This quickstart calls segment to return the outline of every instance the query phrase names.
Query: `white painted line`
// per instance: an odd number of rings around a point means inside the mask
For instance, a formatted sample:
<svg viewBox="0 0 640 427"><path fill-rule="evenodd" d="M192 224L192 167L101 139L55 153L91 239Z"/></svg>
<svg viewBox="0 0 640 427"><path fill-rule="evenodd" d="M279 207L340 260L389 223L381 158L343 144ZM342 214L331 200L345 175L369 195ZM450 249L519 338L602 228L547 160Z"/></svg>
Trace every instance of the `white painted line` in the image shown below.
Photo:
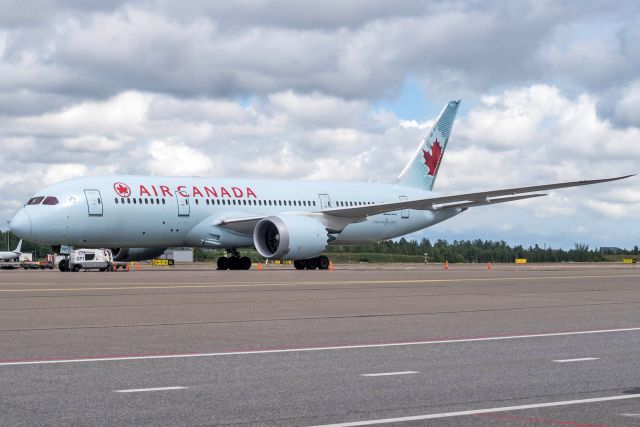
<svg viewBox="0 0 640 427"><path fill-rule="evenodd" d="M640 398L640 394L633 394L631 395L623 395L575 400L551 402L505 407L469 410L454 412L432 414L392 418L371 420L320 425L313 427L346 427L372 425L403 422L464 416L491 413L512 411L528 409L564 406L588 403L592 403L630 399Z"/></svg>
<svg viewBox="0 0 640 427"><path fill-rule="evenodd" d="M251 355L308 352L359 349L431 345L510 340L518 339L537 338L583 335L640 331L640 327L629 328L594 330L565 332L545 333L471 338L449 339L408 342L352 345L320 347L263 350L199 353L148 355L101 357L69 359L29 360L12 360L0 361L0 367L7 366L40 365L74 363L85 363L119 361L128 361L162 359L200 358L242 355Z"/></svg>
<svg viewBox="0 0 640 427"><path fill-rule="evenodd" d="M598 360L601 358L591 357L587 357L585 358L565 359L552 360L554 361L552 362L561 363L568 363L572 362L589 361Z"/></svg>
<svg viewBox="0 0 640 427"><path fill-rule="evenodd" d="M139 389L114 390L114 392L121 393L127 393L146 392L159 391L176 390L185 389L188 387L178 386L171 386L169 387L145 388Z"/></svg>
<svg viewBox="0 0 640 427"><path fill-rule="evenodd" d="M420 372L414 371L400 371L398 372L379 373L365 374L361 374L361 376L366 377L376 377L385 376L404 375L413 374L417 374Z"/></svg>

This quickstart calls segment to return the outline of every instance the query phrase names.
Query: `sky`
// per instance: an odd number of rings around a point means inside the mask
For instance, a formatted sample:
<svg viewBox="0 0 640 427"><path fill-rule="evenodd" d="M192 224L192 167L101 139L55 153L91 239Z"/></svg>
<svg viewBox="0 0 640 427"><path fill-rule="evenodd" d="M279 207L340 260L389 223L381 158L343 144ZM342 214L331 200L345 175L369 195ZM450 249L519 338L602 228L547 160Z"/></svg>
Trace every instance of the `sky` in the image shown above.
<svg viewBox="0 0 640 427"><path fill-rule="evenodd" d="M120 2L0 0L0 169L0 223L2 227L31 195L46 185L74 177L110 174L173 175L394 182L442 106L450 99L463 100L435 186L436 192L448 194L640 173L640 2L635 1L425 1L327 0L322 2L245 0L229 2L148 1ZM505 240L513 244L571 247L575 244L629 247L640 243L640 176L622 182L552 192L548 197L473 209L411 237Z"/></svg>

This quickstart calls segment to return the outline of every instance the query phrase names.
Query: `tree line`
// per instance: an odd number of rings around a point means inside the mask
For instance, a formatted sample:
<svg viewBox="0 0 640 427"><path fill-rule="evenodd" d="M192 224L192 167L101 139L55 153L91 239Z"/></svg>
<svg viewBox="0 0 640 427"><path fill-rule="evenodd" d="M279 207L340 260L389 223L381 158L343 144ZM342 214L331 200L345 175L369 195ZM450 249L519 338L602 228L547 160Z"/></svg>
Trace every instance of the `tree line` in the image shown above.
<svg viewBox="0 0 640 427"><path fill-rule="evenodd" d="M424 262L426 257L427 262L478 263L492 262L513 263L516 258L525 258L530 262L593 262L606 261L611 258L598 248L590 248L588 244L576 243L572 249L541 247L537 244L527 247L520 245L512 246L503 241L480 240L455 240L451 242L441 239L432 242L425 238L419 241L402 238L394 241L390 240L366 245L350 246L331 246L324 252L336 262ZM34 259L41 258L52 251L50 246L23 241L22 252L34 252ZM195 256L196 260L214 260L219 256L223 255L225 251L196 249ZM621 249L617 255L639 256L640 252L637 244L631 249ZM0 232L0 250L7 250L7 232ZM9 250L14 250L19 239L13 235L9 235ZM259 255L253 250L242 250L256 262L260 259Z"/></svg>

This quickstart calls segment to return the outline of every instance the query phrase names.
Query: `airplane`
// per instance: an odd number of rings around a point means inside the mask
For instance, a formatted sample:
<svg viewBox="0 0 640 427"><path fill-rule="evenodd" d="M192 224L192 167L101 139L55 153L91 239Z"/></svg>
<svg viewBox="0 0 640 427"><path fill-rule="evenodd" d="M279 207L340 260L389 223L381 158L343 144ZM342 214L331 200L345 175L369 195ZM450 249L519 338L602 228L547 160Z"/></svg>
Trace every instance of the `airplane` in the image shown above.
<svg viewBox="0 0 640 427"><path fill-rule="evenodd" d="M7 262L19 259L20 255L22 254L21 250L22 242L22 238L18 243L16 249L12 251L0 251L0 260Z"/></svg>
<svg viewBox="0 0 640 427"><path fill-rule="evenodd" d="M31 197L10 222L10 230L19 237L52 246L57 253L62 245L87 248L112 248L114 259L120 261L152 259L162 254L167 247L188 247L226 250L227 255L217 259L218 269L245 270L251 268L251 260L238 251L243 248L255 248L263 258L277 260L293 260L297 269L328 269L329 259L322 254L329 245L358 245L395 238L423 229L453 217L471 208L544 196L540 191L602 183L628 178L632 175L609 178L547 184L462 194L438 195L432 192L460 103L455 99L445 105L426 137L421 141L394 184L352 182L271 180L267 179L221 179L197 177L171 177L120 175L78 178L48 186ZM68 270L68 262L63 259L58 266L63 271Z"/></svg>

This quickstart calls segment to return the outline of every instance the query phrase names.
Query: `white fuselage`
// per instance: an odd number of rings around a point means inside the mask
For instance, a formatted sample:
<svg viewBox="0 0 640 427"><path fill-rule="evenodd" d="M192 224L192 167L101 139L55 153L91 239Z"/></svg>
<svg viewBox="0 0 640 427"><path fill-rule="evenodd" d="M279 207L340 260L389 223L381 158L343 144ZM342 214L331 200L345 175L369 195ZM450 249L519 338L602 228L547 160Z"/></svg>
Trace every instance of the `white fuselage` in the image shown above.
<svg viewBox="0 0 640 427"><path fill-rule="evenodd" d="M52 185L37 193L33 197L54 198L57 203L26 205L16 214L11 224L12 231L24 239L52 245L64 244L79 247L166 247L179 246L237 248L253 246L252 232L240 232L216 225L220 219L278 215L284 213L319 213L324 209L423 198L433 194L419 189L380 184L339 182L225 179L182 177L109 176L76 179ZM330 244L336 245L349 245L373 242L400 236L422 229L458 214L463 209L443 209L438 211L406 210L371 216L360 222L347 225Z"/></svg>

